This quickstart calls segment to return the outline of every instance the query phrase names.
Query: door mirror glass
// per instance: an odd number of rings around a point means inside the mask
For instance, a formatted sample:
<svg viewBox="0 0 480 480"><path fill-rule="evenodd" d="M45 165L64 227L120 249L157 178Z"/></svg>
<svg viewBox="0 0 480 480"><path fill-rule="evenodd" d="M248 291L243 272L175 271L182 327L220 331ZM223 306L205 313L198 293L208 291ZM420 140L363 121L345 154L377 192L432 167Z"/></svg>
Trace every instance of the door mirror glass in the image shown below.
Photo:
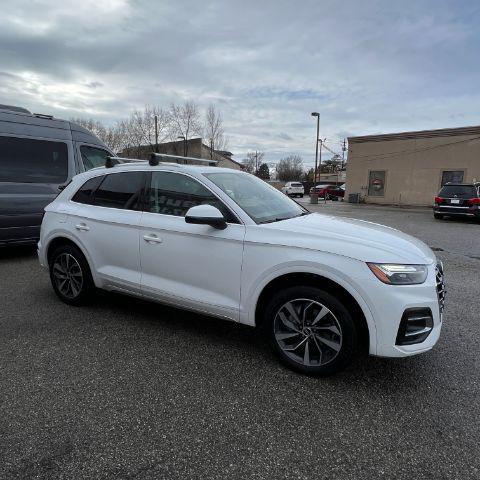
<svg viewBox="0 0 480 480"><path fill-rule="evenodd" d="M228 226L223 215L217 208L210 205L205 204L192 207L186 212L185 219L186 223L208 225L218 229L224 229Z"/></svg>

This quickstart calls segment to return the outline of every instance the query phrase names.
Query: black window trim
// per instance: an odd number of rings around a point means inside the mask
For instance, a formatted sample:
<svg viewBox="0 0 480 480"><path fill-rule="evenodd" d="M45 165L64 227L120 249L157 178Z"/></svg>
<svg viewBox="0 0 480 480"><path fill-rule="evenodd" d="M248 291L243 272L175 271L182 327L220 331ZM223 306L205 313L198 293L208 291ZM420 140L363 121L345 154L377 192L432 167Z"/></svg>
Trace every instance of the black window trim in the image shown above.
<svg viewBox="0 0 480 480"><path fill-rule="evenodd" d="M238 223L226 222L229 225L244 225L244 223L232 209L220 198L218 196L211 188L196 177L191 175L187 172L183 172L170 170L149 170L147 176L148 180L145 185L143 191L143 197L144 201L142 205L143 210L142 211L156 215L162 215L170 217L185 219L184 216L173 215L161 213L151 212L149 210L149 201L147 195L148 188L150 188L151 182L152 173L155 172L173 173L183 175L192 179L196 181L208 190L225 208L229 211L233 218L237 219Z"/></svg>

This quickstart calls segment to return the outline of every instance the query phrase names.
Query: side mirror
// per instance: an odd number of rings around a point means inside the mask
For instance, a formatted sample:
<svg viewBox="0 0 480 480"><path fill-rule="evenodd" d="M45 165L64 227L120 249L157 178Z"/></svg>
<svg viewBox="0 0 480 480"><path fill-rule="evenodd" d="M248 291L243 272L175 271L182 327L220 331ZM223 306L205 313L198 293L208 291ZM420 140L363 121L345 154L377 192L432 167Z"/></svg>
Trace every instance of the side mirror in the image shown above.
<svg viewBox="0 0 480 480"><path fill-rule="evenodd" d="M190 208L187 212L185 218L186 223L195 224L209 225L215 228L223 230L228 226L223 215L216 207L209 205L198 205Z"/></svg>

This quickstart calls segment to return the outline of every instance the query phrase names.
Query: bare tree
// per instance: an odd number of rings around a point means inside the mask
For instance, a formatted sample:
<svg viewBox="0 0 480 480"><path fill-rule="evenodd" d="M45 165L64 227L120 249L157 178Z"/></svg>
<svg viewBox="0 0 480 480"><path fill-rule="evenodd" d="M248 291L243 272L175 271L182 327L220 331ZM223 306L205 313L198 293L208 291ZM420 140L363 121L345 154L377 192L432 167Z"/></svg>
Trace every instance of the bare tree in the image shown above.
<svg viewBox="0 0 480 480"><path fill-rule="evenodd" d="M198 107L193 101L187 101L180 105L171 103L169 115L170 135L172 140L177 140L180 136L184 141L184 155L188 157L188 140L195 135L202 136L202 129Z"/></svg>
<svg viewBox="0 0 480 480"><path fill-rule="evenodd" d="M210 104L208 108L205 116L204 135L209 143L210 151L210 158L214 159L214 151L222 150L226 150L226 138L224 134L223 121L221 114L217 109L214 104Z"/></svg>
<svg viewBox="0 0 480 480"><path fill-rule="evenodd" d="M118 123L111 126L106 126L101 122L97 120L77 117L78 118L72 118L71 121L87 129L99 138L115 153L121 151L124 145L123 136Z"/></svg>
<svg viewBox="0 0 480 480"><path fill-rule="evenodd" d="M131 127L134 131L134 136L143 145L149 146L152 151L158 151L158 144L163 142L169 137L169 125L170 117L168 112L157 106L150 106L146 105L143 111L138 110L134 110L130 117Z"/></svg>
<svg viewBox="0 0 480 480"><path fill-rule="evenodd" d="M252 152L248 152L245 159L242 162L244 166L245 171L249 173L257 174L259 167L263 161L265 153L260 151L256 151Z"/></svg>
<svg viewBox="0 0 480 480"><path fill-rule="evenodd" d="M303 161L301 157L297 155L291 155L281 159L277 165L277 172L279 180L284 181L294 181L301 180L303 173Z"/></svg>

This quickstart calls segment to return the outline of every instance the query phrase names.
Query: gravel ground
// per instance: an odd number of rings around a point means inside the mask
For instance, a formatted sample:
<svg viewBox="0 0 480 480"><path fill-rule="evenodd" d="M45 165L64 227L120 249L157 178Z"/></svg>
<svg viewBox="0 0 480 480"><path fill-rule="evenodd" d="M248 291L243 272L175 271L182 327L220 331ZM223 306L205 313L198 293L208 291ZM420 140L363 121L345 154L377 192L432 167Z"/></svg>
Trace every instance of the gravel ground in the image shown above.
<svg viewBox="0 0 480 480"><path fill-rule="evenodd" d="M407 359L360 358L341 375L323 380L297 375L280 366L250 328L116 295L102 294L87 308L67 307L54 296L46 272L40 269L32 249L0 250L0 450L0 478L11 479L109 479L242 478L357 479L361 478L480 479L479 324L478 312L480 255L480 225L471 222L433 220L430 210L349 205L333 202L313 208L334 215L349 216L394 226L419 237L435 249L444 262L448 284L447 308L441 340L430 353Z"/></svg>

